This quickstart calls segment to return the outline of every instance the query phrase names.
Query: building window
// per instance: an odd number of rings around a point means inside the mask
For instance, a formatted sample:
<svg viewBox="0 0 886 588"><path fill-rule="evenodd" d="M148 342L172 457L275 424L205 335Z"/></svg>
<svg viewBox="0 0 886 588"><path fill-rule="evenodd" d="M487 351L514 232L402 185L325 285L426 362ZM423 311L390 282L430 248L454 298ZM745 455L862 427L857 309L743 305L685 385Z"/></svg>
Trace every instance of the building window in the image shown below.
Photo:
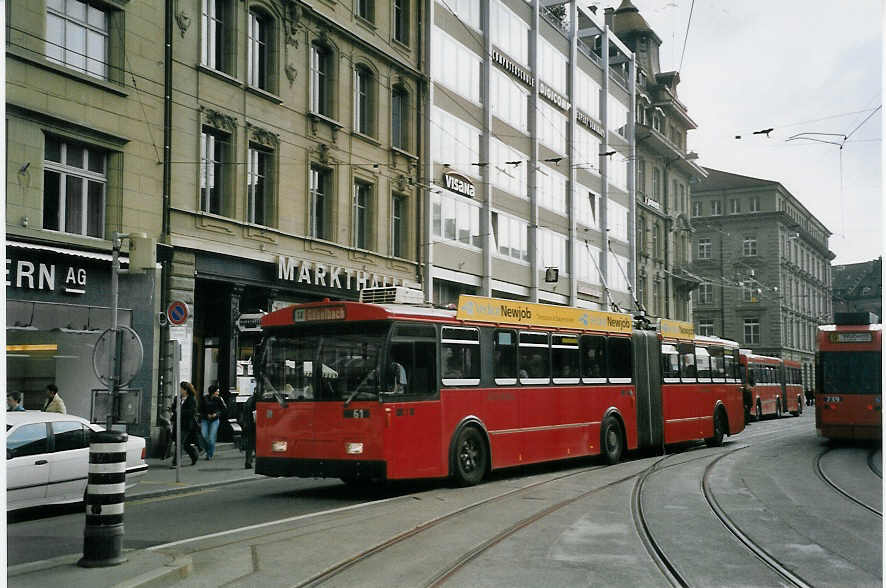
<svg viewBox="0 0 886 588"><path fill-rule="evenodd" d="M744 319L744 344L756 345L760 344L760 324L758 319Z"/></svg>
<svg viewBox="0 0 886 588"><path fill-rule="evenodd" d="M743 246L742 250L743 256L749 257L750 256L757 256L757 241L755 237L745 236L743 242Z"/></svg>
<svg viewBox="0 0 886 588"><path fill-rule="evenodd" d="M646 304L647 282L647 278L644 274L637 277L637 298L639 303L645 312Z"/></svg>
<svg viewBox="0 0 886 588"><path fill-rule="evenodd" d="M698 294L698 298L699 304L711 304L713 299L713 284L710 282L703 282L699 287Z"/></svg>
<svg viewBox="0 0 886 588"><path fill-rule="evenodd" d="M391 141L393 147L403 150L408 150L408 125L409 117L408 112L409 104L407 91L401 86L394 86L392 93L391 113L392 137Z"/></svg>
<svg viewBox="0 0 886 588"><path fill-rule="evenodd" d="M480 208L479 204L470 199L447 192L441 193L435 193L431 195L432 236L480 248L483 242L480 233ZM493 212L493 228L497 222L497 214Z"/></svg>
<svg viewBox="0 0 886 588"><path fill-rule="evenodd" d="M686 193L684 184L679 184L679 192L680 212L683 213L687 210L686 203Z"/></svg>
<svg viewBox="0 0 886 588"><path fill-rule="evenodd" d="M405 196L395 194L392 198L391 246L391 252L392 256L400 258L405 258L406 254L407 240L407 200Z"/></svg>
<svg viewBox="0 0 886 588"><path fill-rule="evenodd" d="M47 0L46 33L46 55L49 60L63 65L100 79L108 79L109 21L109 13L90 2L75 0Z"/></svg>
<svg viewBox="0 0 886 588"><path fill-rule="evenodd" d="M714 327L713 320L707 319L700 319L698 323L698 334L702 336L714 336Z"/></svg>
<svg viewBox="0 0 886 588"><path fill-rule="evenodd" d="M661 280L655 279L653 282L653 289L652 293L653 301L653 316L662 316L661 299Z"/></svg>
<svg viewBox="0 0 886 588"><path fill-rule="evenodd" d="M729 204L730 202L729 214L737 214L741 212L740 199L734 198L736 199L730 199Z"/></svg>
<svg viewBox="0 0 886 588"><path fill-rule="evenodd" d="M641 158L637 162L637 183L636 190L639 194L644 195L646 190L646 164L645 160Z"/></svg>
<svg viewBox="0 0 886 588"><path fill-rule="evenodd" d="M354 192L352 218L353 218L353 246L358 249L370 249L370 221L371 217L370 210L372 198L372 185L361 181L355 181L354 186Z"/></svg>
<svg viewBox="0 0 886 588"><path fill-rule="evenodd" d="M653 254L656 259L660 259L662 257L661 250L662 245L661 238L661 229L660 224L656 222L653 226L652 243L652 250Z"/></svg>
<svg viewBox="0 0 886 588"><path fill-rule="evenodd" d="M746 281L742 283L742 298L743 302L754 303L758 301L757 296L757 289L754 283L750 281Z"/></svg>
<svg viewBox="0 0 886 588"><path fill-rule="evenodd" d="M314 43L311 47L311 112L325 116L331 117L332 107L332 53L327 47Z"/></svg>
<svg viewBox="0 0 886 588"><path fill-rule="evenodd" d="M331 183L332 175L330 170L312 164L310 171L310 189L309 228L309 236L320 239L329 239L331 234L331 216L330 212L331 204Z"/></svg>
<svg viewBox="0 0 886 588"><path fill-rule="evenodd" d="M273 177L272 171L273 161L273 153L264 148L250 145L248 157L247 214L247 221L255 224L268 226L272 224L271 214L272 196L271 182Z"/></svg>
<svg viewBox="0 0 886 588"><path fill-rule="evenodd" d="M652 197L655 202L660 202L661 178L661 172L659 168L653 166L653 178L652 193Z"/></svg>
<svg viewBox="0 0 886 588"><path fill-rule="evenodd" d="M230 161L230 135L208 127L204 127L201 136L201 167L200 171L201 211L220 215L225 213L228 179L227 174Z"/></svg>
<svg viewBox="0 0 886 588"><path fill-rule="evenodd" d="M234 18L231 0L202 0L201 27L201 64L207 67L233 75L234 71L233 46L235 40L234 27Z"/></svg>
<svg viewBox="0 0 886 588"><path fill-rule="evenodd" d="M374 7L374 0L356 0L356 14L360 17L370 22L375 22Z"/></svg>
<svg viewBox="0 0 886 588"><path fill-rule="evenodd" d="M718 216L722 215L722 202L718 200L713 200L710 202L711 206L711 216Z"/></svg>
<svg viewBox="0 0 886 588"><path fill-rule="evenodd" d="M273 56L274 40L274 24L271 18L260 12L250 10L249 15L248 42L248 83L252 86L270 92L275 91L275 81Z"/></svg>
<svg viewBox="0 0 886 588"><path fill-rule="evenodd" d="M759 212L760 210L760 198L757 196L755 196L750 198L750 212Z"/></svg>
<svg viewBox="0 0 886 588"><path fill-rule="evenodd" d="M646 219L642 216L638 216L637 221L637 234L636 241L639 254L646 254L647 247L646 224Z"/></svg>
<svg viewBox="0 0 886 588"><path fill-rule="evenodd" d="M372 72L367 68L363 66L357 66L355 69L354 82L354 126L356 131L365 135L374 135L374 101L375 81Z"/></svg>
<svg viewBox="0 0 886 588"><path fill-rule="evenodd" d="M697 201L693 201L692 204L692 212L691 216L694 217L700 217L701 215L701 202Z"/></svg>
<svg viewBox="0 0 886 588"><path fill-rule="evenodd" d="M64 142L47 135L45 141L43 203L43 229L52 230L100 238L104 237L105 201L107 178L107 155L104 151L73 142Z"/></svg>
<svg viewBox="0 0 886 588"><path fill-rule="evenodd" d="M409 0L394 0L393 7L394 39L402 44L409 45L410 28L409 25Z"/></svg>
<svg viewBox="0 0 886 588"><path fill-rule="evenodd" d="M707 238L699 238L698 243L698 259L711 259L712 253L712 246L711 239Z"/></svg>

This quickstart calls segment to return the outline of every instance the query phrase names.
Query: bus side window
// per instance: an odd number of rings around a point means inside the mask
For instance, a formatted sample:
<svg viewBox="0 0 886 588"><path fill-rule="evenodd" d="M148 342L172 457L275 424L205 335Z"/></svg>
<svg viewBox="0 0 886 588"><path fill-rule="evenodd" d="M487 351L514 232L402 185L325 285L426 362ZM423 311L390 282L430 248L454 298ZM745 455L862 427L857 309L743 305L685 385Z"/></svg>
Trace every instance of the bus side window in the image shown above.
<svg viewBox="0 0 886 588"><path fill-rule="evenodd" d="M694 345L690 343L681 343L678 348L680 352L680 359L681 377L683 382L696 382L696 375L695 354Z"/></svg>
<svg viewBox="0 0 886 588"><path fill-rule="evenodd" d="M609 371L609 381L613 383L630 383L632 380L632 366L631 339L622 337L609 337L607 348Z"/></svg>
<svg viewBox="0 0 886 588"><path fill-rule="evenodd" d="M519 336L519 375L521 383L528 384L548 384L550 379L550 353L547 333L520 331Z"/></svg>
<svg viewBox="0 0 886 588"><path fill-rule="evenodd" d="M605 337L594 335L583 335L580 340L580 365L582 380L586 383L601 383L606 381Z"/></svg>
<svg viewBox="0 0 886 588"><path fill-rule="evenodd" d="M695 350L696 360L696 370L699 381L710 381L712 372L711 365L711 359L708 348L699 346Z"/></svg>
<svg viewBox="0 0 886 588"><path fill-rule="evenodd" d="M678 382L680 374L679 371L679 355L676 346L668 343L663 343L661 346L662 368L662 373L663 381L668 382Z"/></svg>
<svg viewBox="0 0 886 588"><path fill-rule="evenodd" d="M562 384L579 383L578 372L579 357L578 336L573 334L562 335L560 334L551 334L552 371L553 379L555 384Z"/></svg>
<svg viewBox="0 0 886 588"><path fill-rule="evenodd" d="M496 384L503 385L512 385L516 383L517 373L517 345L516 332L511 330L495 330L493 338L494 376Z"/></svg>
<svg viewBox="0 0 886 588"><path fill-rule="evenodd" d="M415 342L396 342L391 345L390 357L391 363L390 370L394 369L394 364L398 365L398 372L402 367L402 373L395 376L392 372L387 375L386 381L392 384L390 391L396 394L405 394L427 396L436 394L436 344L431 341L419 341ZM401 381L402 376L405 376L405 382Z"/></svg>
<svg viewBox="0 0 886 588"><path fill-rule="evenodd" d="M441 358L442 380L444 384L455 385L474 385L479 384L480 374L480 351L479 330L475 328L466 328L445 327L441 328Z"/></svg>
<svg viewBox="0 0 886 588"><path fill-rule="evenodd" d="M723 382L726 377L727 372L724 361L724 349L716 347L712 347L708 349L711 359L711 376L717 381Z"/></svg>

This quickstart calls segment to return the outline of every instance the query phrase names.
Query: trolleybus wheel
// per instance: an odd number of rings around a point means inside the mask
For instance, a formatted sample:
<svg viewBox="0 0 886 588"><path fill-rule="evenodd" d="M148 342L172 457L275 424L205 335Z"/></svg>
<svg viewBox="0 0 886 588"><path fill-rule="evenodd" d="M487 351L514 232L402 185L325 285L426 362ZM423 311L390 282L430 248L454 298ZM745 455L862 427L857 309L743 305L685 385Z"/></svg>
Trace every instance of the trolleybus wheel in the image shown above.
<svg viewBox="0 0 886 588"><path fill-rule="evenodd" d="M462 429L458 436L454 449L454 479L461 486L468 486L475 485L483 479L487 467L488 457L484 440L479 431L474 427L469 426Z"/></svg>
<svg viewBox="0 0 886 588"><path fill-rule="evenodd" d="M762 407L760 401L758 400L756 404L755 413L755 420L760 421L762 420L763 415L762 411Z"/></svg>
<svg viewBox="0 0 886 588"><path fill-rule="evenodd" d="M601 427L601 446L603 455L606 461L609 465L613 465L619 462L624 450L622 430L617 419L610 415L605 418Z"/></svg>
<svg viewBox="0 0 886 588"><path fill-rule="evenodd" d="M714 430L713 431L713 436L705 439L706 445L710 447L717 447L722 446L726 426L724 422L723 413L721 409L718 409L715 413L713 423Z"/></svg>

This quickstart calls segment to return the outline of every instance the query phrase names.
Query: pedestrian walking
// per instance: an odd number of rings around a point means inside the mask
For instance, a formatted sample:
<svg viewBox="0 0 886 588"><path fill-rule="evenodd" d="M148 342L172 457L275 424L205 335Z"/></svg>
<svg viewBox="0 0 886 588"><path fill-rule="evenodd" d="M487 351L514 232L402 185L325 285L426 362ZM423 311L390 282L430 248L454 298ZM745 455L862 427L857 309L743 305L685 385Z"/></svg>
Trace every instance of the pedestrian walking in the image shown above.
<svg viewBox="0 0 886 588"><path fill-rule="evenodd" d="M201 418L201 431L206 451L206 459L211 461L214 457L217 436L220 423L220 418L225 412L227 408L226 404L220 395L220 391L218 385L214 384L209 387L209 394L204 398L200 408Z"/></svg>
<svg viewBox="0 0 886 588"><path fill-rule="evenodd" d="M25 410L22 404L22 396L20 392L16 391L11 391L13 392L8 392L6 397L7 403L7 411L13 412L16 411L23 411Z"/></svg>
<svg viewBox="0 0 886 588"><path fill-rule="evenodd" d="M183 380L180 384L180 396L173 406L173 423L176 423L175 411L181 410L180 422L181 424L181 430L180 434L182 447L187 453L191 459L191 465L197 464L198 456L197 450L193 445L199 432L198 415L196 396L196 392L192 384ZM173 466L177 465L177 458L179 451L175 451L173 458Z"/></svg>
<svg viewBox="0 0 886 588"><path fill-rule="evenodd" d="M245 469L251 469L253 466L253 459L255 452L256 439L255 412L256 403L254 393L244 404L240 416L240 420L245 450Z"/></svg>
<svg viewBox="0 0 886 588"><path fill-rule="evenodd" d="M804 393L807 407L808 406L812 406L814 405L815 397L814 391L811 389L806 389Z"/></svg>
<svg viewBox="0 0 886 588"><path fill-rule="evenodd" d="M58 393L58 387L54 384L48 384L46 387L46 400L43 407L43 412L54 412L63 414L67 414L65 404L62 398Z"/></svg>

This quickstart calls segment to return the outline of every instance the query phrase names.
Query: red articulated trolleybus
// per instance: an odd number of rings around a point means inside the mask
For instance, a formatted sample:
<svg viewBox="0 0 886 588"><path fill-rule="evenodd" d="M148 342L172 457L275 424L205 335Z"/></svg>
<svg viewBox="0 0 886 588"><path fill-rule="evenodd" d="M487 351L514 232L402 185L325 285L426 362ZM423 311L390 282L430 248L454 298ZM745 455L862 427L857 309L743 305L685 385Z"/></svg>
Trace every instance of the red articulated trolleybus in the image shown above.
<svg viewBox="0 0 886 588"><path fill-rule="evenodd" d="M793 360L783 359L782 387L782 397L783 399L782 412L788 412L794 416L799 416L803 411L805 397L803 388L802 377L802 367L801 363Z"/></svg>
<svg viewBox="0 0 886 588"><path fill-rule="evenodd" d="M337 477L345 481L452 477L462 485L477 484L489 470L552 460L602 454L609 463L617 463L625 450L696 439L718 446L726 434L736 434L744 428L738 373L738 344L717 339L693 337L691 324L677 324L673 333L637 328L631 315L473 296L460 296L457 311L399 302L403 288L364 289L360 299L387 293L378 303L329 301L300 304L276 311L261 319L264 336L258 362L256 472L270 476Z"/></svg>
<svg viewBox="0 0 886 588"><path fill-rule="evenodd" d="M783 411L781 375L783 362L780 358L754 354L743 348L740 353L741 378L743 387L744 403L746 417L758 420L770 415L780 417Z"/></svg>
<svg viewBox="0 0 886 588"><path fill-rule="evenodd" d="M880 440L882 436L882 409L881 404L882 382L882 325L877 323L876 315L864 312L835 313L835 324L820 326L817 337L815 406L816 412L816 427L820 435L834 440Z"/></svg>

